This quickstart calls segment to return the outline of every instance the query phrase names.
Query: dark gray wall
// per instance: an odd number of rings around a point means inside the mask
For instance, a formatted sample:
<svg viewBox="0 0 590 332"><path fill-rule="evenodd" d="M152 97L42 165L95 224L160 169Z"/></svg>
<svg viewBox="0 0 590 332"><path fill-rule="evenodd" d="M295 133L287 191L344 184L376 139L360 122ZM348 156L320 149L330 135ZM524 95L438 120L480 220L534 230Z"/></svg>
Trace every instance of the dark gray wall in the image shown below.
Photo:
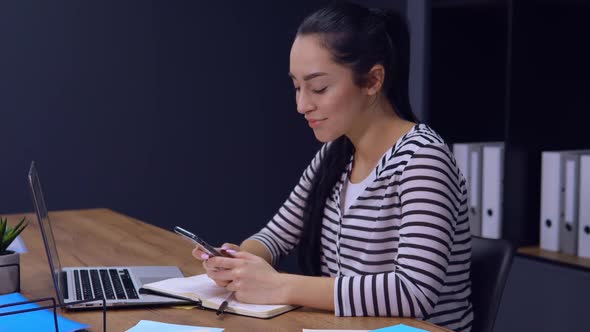
<svg viewBox="0 0 590 332"><path fill-rule="evenodd" d="M414 112L421 121L428 122L427 113L428 115L428 77L430 50L430 1L426 0L412 0L407 2L407 7L406 11L410 30L411 37L410 80L409 78L410 90L410 101Z"/></svg>
<svg viewBox="0 0 590 332"><path fill-rule="evenodd" d="M284 200L319 146L307 125L296 111L292 84L288 76L290 48L296 28L304 16L327 1L313 0L292 2L256 1L203 2L199 1L76 1L9 0L0 2L0 104L0 213L15 213L33 210L26 184L26 174L31 160L37 160L49 210L107 207L168 229L175 225L183 225L215 244L225 241L238 242L264 225ZM405 0L375 1L369 5L407 10Z"/></svg>
<svg viewBox="0 0 590 332"><path fill-rule="evenodd" d="M25 180L30 160L37 160L49 210L108 207L167 228L176 224L185 225L212 242L237 241L261 227L272 215L285 198L318 147L312 133L295 109L293 89L288 74L290 45L300 19L323 1L274 2L264 1L201 2L197 1L14 1L0 1L0 156L0 209L1 213L32 211Z"/></svg>

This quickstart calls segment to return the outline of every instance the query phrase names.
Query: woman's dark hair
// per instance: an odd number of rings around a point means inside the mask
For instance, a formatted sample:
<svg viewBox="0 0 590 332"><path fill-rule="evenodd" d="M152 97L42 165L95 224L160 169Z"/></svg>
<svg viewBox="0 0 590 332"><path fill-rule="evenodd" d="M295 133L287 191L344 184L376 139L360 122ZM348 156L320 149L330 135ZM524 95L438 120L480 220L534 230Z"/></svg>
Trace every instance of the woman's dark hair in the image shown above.
<svg viewBox="0 0 590 332"><path fill-rule="evenodd" d="M381 64L385 70L383 89L388 100L399 117L409 121L418 122L410 107L408 87L409 71L409 34L405 18L397 12L381 9L370 9L355 4L338 1L318 10L304 19L297 31L297 36L317 35L322 46L329 50L335 62L350 68L353 74L353 79L358 86L366 86L369 70L376 64ZM354 146L347 137L343 135L331 144L315 174L303 214L304 224L298 247L298 261L302 272L308 275L321 275L321 231L326 201L346 167L354 150Z"/></svg>

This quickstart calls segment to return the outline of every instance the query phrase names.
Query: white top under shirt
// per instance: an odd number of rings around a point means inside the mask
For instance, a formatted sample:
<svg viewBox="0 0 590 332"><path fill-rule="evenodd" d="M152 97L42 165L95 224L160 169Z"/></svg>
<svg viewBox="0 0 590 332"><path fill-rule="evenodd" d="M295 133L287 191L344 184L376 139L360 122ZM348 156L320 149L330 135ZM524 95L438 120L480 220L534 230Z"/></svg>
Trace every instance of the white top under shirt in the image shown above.
<svg viewBox="0 0 590 332"><path fill-rule="evenodd" d="M343 185L344 186L341 204L343 208L342 214L346 214L349 210L349 209L352 204L369 185L375 180L376 176L375 172L371 171L369 175L365 179L358 183L352 183L349 178Z"/></svg>

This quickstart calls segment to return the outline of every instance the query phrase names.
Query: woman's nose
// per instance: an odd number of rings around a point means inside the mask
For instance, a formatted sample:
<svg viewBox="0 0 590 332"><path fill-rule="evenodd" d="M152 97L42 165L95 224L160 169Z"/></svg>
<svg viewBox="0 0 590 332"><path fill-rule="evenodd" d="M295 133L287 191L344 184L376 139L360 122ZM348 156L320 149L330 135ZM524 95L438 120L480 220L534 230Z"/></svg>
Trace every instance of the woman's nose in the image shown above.
<svg viewBox="0 0 590 332"><path fill-rule="evenodd" d="M304 114L315 109L315 105L312 102L308 95L302 90L298 93L298 94L296 102L297 104L297 110L300 114Z"/></svg>

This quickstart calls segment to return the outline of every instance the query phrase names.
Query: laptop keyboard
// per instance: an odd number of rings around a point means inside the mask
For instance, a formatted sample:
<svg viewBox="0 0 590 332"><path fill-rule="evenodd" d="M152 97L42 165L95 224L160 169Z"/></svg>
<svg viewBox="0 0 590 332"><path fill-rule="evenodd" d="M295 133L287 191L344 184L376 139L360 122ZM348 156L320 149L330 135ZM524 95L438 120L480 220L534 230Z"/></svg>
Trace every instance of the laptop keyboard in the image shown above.
<svg viewBox="0 0 590 332"><path fill-rule="evenodd" d="M95 298L100 298L104 296L106 300L123 299L140 299L134 286L128 269L91 269L89 270L74 270L74 276L76 296L77 300L83 300Z"/></svg>
<svg viewBox="0 0 590 332"><path fill-rule="evenodd" d="M105 285L103 285L103 287L105 294L105 298L108 299L115 299L113 288L112 289L111 283L105 283ZM109 276L107 270L102 268L99 272L102 280L109 280Z"/></svg>
<svg viewBox="0 0 590 332"><path fill-rule="evenodd" d="M92 282L92 288L95 297L102 298L103 296L103 287L101 287L101 283L97 281L100 280L98 271L96 270L90 270L90 274Z"/></svg>

